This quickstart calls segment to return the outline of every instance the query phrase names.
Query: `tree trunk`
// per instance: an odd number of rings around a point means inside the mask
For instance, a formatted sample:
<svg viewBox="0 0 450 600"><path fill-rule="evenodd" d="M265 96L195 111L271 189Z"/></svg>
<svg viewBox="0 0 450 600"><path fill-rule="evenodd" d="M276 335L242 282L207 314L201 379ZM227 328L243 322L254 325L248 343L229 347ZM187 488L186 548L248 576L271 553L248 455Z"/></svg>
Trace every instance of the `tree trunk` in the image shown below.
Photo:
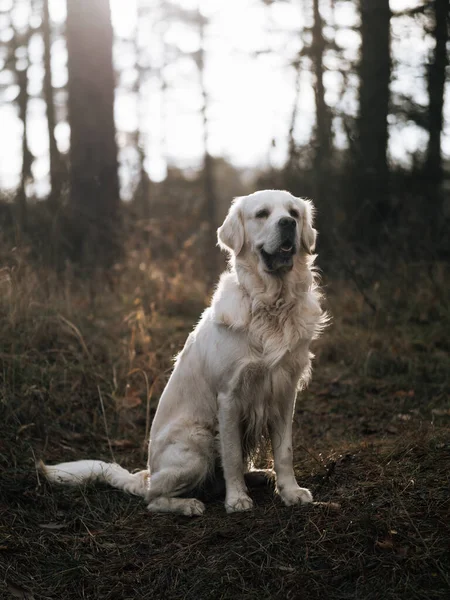
<svg viewBox="0 0 450 600"><path fill-rule="evenodd" d="M114 76L112 60L113 34L108 0L67 0L68 93L68 103L70 130L70 196L73 236L74 258L80 260L86 266L109 266L118 256L120 245L120 211L117 153L114 119Z"/></svg>
<svg viewBox="0 0 450 600"><path fill-rule="evenodd" d="M323 79L324 72L323 59L326 45L323 33L323 23L319 8L319 0L313 0L313 10L314 22L312 30L312 40L311 55L315 77L315 86L314 86L316 110L315 152L314 159L315 188L315 200L319 206L325 201L327 194L327 184L330 174L331 136L331 117L329 109L325 101L325 91Z"/></svg>
<svg viewBox="0 0 450 600"><path fill-rule="evenodd" d="M133 90L136 96L136 100L138 120L137 129L135 133L135 144L139 159L138 167L139 171L138 180L138 184L135 191L134 198L136 206L139 212L139 216L147 224L151 214L150 207L150 179L145 168L146 148L146 137L143 130L143 122L142 115L147 105L147 101L142 94L142 87L148 74L149 68L141 63L141 49L139 44L140 34L140 30L149 11L149 7L140 0L137 6L137 16L135 30L134 50L135 58L135 68L138 74ZM144 227L142 234L145 241L149 243L150 234L148 230Z"/></svg>
<svg viewBox="0 0 450 600"><path fill-rule="evenodd" d="M19 233L25 231L27 227L27 200L26 189L27 185L32 178L32 173L31 169L32 165L33 157L30 151L28 141L28 118L27 120L29 98L28 89L28 70L29 66L28 47L30 33L29 29L24 35L20 35L15 29L13 44L14 50L24 46L27 50L26 54L23 58L25 65L21 70L16 69L16 78L19 90L18 97L19 118L23 124L22 143L22 157L21 178L15 201L17 212L17 222Z"/></svg>
<svg viewBox="0 0 450 600"><path fill-rule="evenodd" d="M27 118L28 102L29 98L27 89L28 77L28 67L17 72L19 91L18 101L19 107L19 117L23 124L22 145L22 163L20 184L16 199L17 211L17 219L20 230L25 231L27 224L27 209L26 186L31 177L32 156L28 144L28 135Z"/></svg>
<svg viewBox="0 0 450 600"><path fill-rule="evenodd" d="M55 132L56 121L52 82L51 65L51 27L49 13L48 0L43 0L42 15L42 29L44 48L44 95L46 106L46 112L48 129L49 141L50 175L51 192L49 198L49 204L54 209L58 207L63 179L62 160L56 143Z"/></svg>
<svg viewBox="0 0 450 600"><path fill-rule="evenodd" d="M434 0L434 14L435 24L434 28L435 46L432 62L429 66L428 81L429 105L428 110L429 140L427 148L425 170L426 176L436 184L441 183L443 175L441 145L441 138L443 126L443 115L444 95L446 68L448 64L448 58L446 47L448 38L449 16L450 7L449 0Z"/></svg>
<svg viewBox="0 0 450 600"><path fill-rule="evenodd" d="M377 245L380 239L380 234L389 213L388 181L389 175L387 156L388 132L387 122L390 93L389 89L391 66L390 41L390 21L391 13L388 0L360 0L362 46L359 70L360 78L358 130L358 136L356 168L356 178L359 184L357 194L358 204L356 208L358 216L355 223L357 234L368 244Z"/></svg>
<svg viewBox="0 0 450 600"><path fill-rule="evenodd" d="M285 171L288 177L295 173L298 168L298 158L297 145L295 139L295 129L297 121L299 106L301 87L301 82L302 62L300 56L299 56L293 65L296 73L295 82L295 88L294 103L293 103L288 135L288 159L285 167Z"/></svg>
<svg viewBox="0 0 450 600"><path fill-rule="evenodd" d="M205 82L205 68L204 59L205 55L204 46L204 17L199 13L200 39L200 49L198 55L198 65L202 98L202 108L201 112L202 116L204 153L203 162L203 183L204 191L205 209L209 230L209 234L207 242L208 249L208 269L211 281L214 281L217 273L218 259L218 254L215 250L216 244L217 214L217 204L214 173L214 161L208 150L209 130L208 110L209 100Z"/></svg>

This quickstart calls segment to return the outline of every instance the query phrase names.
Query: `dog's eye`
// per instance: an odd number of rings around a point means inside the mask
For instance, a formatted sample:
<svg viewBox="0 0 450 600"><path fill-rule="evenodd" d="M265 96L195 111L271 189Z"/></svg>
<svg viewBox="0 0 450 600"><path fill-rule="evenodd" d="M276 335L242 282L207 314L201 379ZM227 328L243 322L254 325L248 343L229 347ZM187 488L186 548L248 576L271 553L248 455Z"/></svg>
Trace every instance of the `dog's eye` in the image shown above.
<svg viewBox="0 0 450 600"><path fill-rule="evenodd" d="M299 217L299 212L295 209L290 209L289 212L290 216L296 219L300 218Z"/></svg>
<svg viewBox="0 0 450 600"><path fill-rule="evenodd" d="M269 216L269 212L267 209L263 209L259 211L258 211L255 216L258 219L263 219L268 217Z"/></svg>

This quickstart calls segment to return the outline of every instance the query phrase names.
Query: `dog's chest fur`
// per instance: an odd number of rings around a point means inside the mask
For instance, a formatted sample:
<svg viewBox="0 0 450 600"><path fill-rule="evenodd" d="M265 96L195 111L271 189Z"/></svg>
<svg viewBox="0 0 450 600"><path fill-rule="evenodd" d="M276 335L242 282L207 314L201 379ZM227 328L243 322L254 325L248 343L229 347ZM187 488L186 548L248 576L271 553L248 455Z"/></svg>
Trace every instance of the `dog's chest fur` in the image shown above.
<svg viewBox="0 0 450 600"><path fill-rule="evenodd" d="M306 283L298 293L282 294L280 289L275 289L274 294L269 294L265 287L258 288L257 282L250 282L246 287L238 282L235 272L223 276L213 302L212 315L214 322L244 335L246 347L235 368L232 380L228 382L231 401L237 403L240 415L243 446L248 457L254 454L267 433L269 423L284 413L285 403L292 403L296 388L302 387L307 383L310 373L310 360L309 345L320 329L324 316L319 303L319 297L312 283L312 275L304 276ZM252 292L259 289L257 294Z"/></svg>
<svg viewBox="0 0 450 600"><path fill-rule="evenodd" d="M309 355L308 350L311 338L309 333L298 328L298 318L293 314L297 307L292 307L284 313L275 311L259 310L251 319L248 329L248 337L249 351L247 360L240 371L238 386L244 388L237 390L240 394L245 390L246 397L252 397L256 395L265 398L282 394L295 388L298 379L309 362Z"/></svg>
<svg viewBox="0 0 450 600"><path fill-rule="evenodd" d="M299 383L306 383L310 372L310 361L308 349L311 337L308 332L298 329L298 318L292 313L296 307L292 307L284 314L277 314L277 311L261 311L253 316L248 329L248 341L250 349L247 360L238 371L232 396L239 402L242 421L242 437L245 453L249 458L257 452L262 442L267 436L269 423L285 412L282 407L285 402L290 403Z"/></svg>
<svg viewBox="0 0 450 600"><path fill-rule="evenodd" d="M283 405L291 402L299 376L298 366L291 356L286 355L277 365L269 369L263 357L256 358L247 362L238 372L232 396L234 400L239 406L242 442L245 456L249 459L254 459L268 438L270 423L280 418L284 414Z"/></svg>

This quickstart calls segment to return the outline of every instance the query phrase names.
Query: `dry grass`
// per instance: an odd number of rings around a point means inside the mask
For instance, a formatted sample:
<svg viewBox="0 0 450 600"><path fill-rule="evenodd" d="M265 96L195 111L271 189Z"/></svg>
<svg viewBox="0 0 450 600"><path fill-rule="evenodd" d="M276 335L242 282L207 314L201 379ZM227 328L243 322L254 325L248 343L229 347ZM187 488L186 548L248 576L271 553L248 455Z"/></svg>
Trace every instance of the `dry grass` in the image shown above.
<svg viewBox="0 0 450 600"><path fill-rule="evenodd" d="M449 275L442 266L430 271L416 265L397 271L395 283L384 278L364 291L378 310L374 312L363 295L345 281L325 280L333 324L316 347L317 360L312 384L299 401L296 416L296 469L299 480L313 491L319 504L300 508L284 508L270 489L251 490L257 504L253 513L226 516L220 498L210 500L204 517L196 520L148 514L140 500L101 486L81 489L51 488L34 470L35 456L49 461L94 457L109 459L112 451L116 460L131 469L145 465L144 441L154 409L171 367L171 356L180 349L207 299L207 291L198 281L187 253L175 262L151 259L147 251L134 251L108 283L79 281L68 272L58 278L31 268L25 258L4 253L1 276L0 463L0 597L37 599L220 598L396 599L447 598L449 590L449 476L450 470Z"/></svg>

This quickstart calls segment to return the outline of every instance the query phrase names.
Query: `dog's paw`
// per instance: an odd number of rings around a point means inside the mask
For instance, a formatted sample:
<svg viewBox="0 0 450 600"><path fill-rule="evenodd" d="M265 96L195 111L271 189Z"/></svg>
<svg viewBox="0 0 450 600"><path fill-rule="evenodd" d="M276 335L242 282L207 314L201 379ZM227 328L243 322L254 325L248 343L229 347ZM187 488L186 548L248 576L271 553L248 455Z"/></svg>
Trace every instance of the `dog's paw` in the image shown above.
<svg viewBox="0 0 450 600"><path fill-rule="evenodd" d="M239 495L227 497L225 504L226 511L227 513L240 512L250 510L253 508L253 502L249 496L244 493L242 493Z"/></svg>
<svg viewBox="0 0 450 600"><path fill-rule="evenodd" d="M194 498L187 500L183 505L182 510L182 514L186 516L202 516L205 511L205 505L200 501Z"/></svg>
<svg viewBox="0 0 450 600"><path fill-rule="evenodd" d="M161 497L153 499L148 505L147 508L151 513L173 513L191 517L196 516L201 516L205 510L205 505L200 501L194 498L190 498L186 499L182 498L174 498Z"/></svg>
<svg viewBox="0 0 450 600"><path fill-rule="evenodd" d="M297 486L296 487L279 489L279 494L283 502L287 506L291 506L301 503L303 504L310 503L314 500L311 493L308 489Z"/></svg>

